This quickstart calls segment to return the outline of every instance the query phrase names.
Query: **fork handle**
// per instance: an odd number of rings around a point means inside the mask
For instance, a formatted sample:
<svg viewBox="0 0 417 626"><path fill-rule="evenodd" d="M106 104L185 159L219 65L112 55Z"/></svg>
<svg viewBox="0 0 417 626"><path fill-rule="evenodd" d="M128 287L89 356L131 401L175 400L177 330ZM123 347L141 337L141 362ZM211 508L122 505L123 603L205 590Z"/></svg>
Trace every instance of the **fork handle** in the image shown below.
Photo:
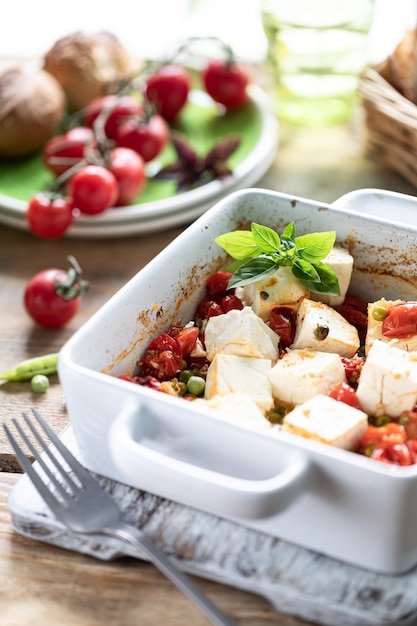
<svg viewBox="0 0 417 626"><path fill-rule="evenodd" d="M125 522L120 522L117 527L104 529L104 533L119 539L141 550L158 569L201 610L212 623L217 626L236 626L236 624L214 604L209 599L194 583L189 577L177 568L174 564L152 541L147 535L135 527Z"/></svg>

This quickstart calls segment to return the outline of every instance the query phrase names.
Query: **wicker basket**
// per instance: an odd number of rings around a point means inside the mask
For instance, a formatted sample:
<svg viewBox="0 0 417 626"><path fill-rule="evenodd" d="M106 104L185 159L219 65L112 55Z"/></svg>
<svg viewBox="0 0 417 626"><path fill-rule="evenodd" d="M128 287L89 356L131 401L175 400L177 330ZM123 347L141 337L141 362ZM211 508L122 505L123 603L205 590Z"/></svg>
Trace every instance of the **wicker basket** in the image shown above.
<svg viewBox="0 0 417 626"><path fill-rule="evenodd" d="M390 169L399 173L417 188L417 106L403 96L389 83L380 74L377 67L369 67L361 74L358 91L363 101L367 129L366 138L366 149L369 154L383 163Z"/></svg>

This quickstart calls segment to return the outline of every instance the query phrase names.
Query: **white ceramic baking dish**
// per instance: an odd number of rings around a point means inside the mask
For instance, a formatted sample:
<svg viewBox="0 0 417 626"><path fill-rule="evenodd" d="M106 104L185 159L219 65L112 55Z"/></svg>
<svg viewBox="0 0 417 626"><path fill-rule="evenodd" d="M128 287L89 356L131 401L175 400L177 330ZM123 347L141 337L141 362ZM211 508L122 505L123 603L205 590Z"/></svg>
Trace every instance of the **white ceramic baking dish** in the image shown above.
<svg viewBox="0 0 417 626"><path fill-rule="evenodd" d="M387 220L391 223L395 223L417 227L417 203L415 197L400 193L386 190L371 188L365 188L352 191L342 196L332 203L333 206L368 215Z"/></svg>
<svg viewBox="0 0 417 626"><path fill-rule="evenodd" d="M183 400L118 379L114 376L134 369L135 363L150 340L174 321L189 321L204 291L205 277L226 263L223 252L214 242L216 235L257 222L275 228L279 233L289 221L296 221L297 234L336 229L338 241L348 246L355 258L352 290L369 300L380 297L417 299L417 230L344 209L269 191L250 189L230 194L196 221L109 300L63 347L59 361L59 375L83 463L91 470L136 487L228 519L269 534L360 566L389 573L403 572L417 563L417 466L405 468L386 465L356 454L273 429L266 434L253 432L218 419L214 410L199 408Z"/></svg>

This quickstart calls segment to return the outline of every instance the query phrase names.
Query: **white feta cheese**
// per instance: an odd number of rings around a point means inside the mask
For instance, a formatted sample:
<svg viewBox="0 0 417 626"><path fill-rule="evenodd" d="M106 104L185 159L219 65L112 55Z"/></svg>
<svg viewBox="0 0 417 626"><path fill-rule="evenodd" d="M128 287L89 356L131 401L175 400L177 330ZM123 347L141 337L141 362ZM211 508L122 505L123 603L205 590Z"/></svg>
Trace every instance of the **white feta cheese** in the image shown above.
<svg viewBox="0 0 417 626"><path fill-rule="evenodd" d="M233 355L268 359L272 361L276 360L278 356L278 350L279 336L252 311L251 307L245 307L241 310L232 310L225 314L209 318L205 330L204 339L208 359L212 361L216 354L220 352Z"/></svg>
<svg viewBox="0 0 417 626"><path fill-rule="evenodd" d="M308 299L304 299L298 309L295 338L291 348L298 349L306 348L323 352L338 353L340 356L351 357L356 353L360 346L360 342L357 329L346 320L343 316L326 304Z"/></svg>
<svg viewBox="0 0 417 626"><path fill-rule="evenodd" d="M204 398L209 400L218 395L223 396L230 393L245 393L249 395L263 412L267 411L273 407L273 399L268 374L271 368L271 361L267 359L245 357L221 353L217 353L208 369L207 374Z"/></svg>
<svg viewBox="0 0 417 626"><path fill-rule="evenodd" d="M396 347L408 351L412 351L417 350L417 335L413 335L405 338L387 338L382 335L382 320L378 320L374 318L373 313L376 308L385 308L387 311L390 306L404 302L401 300L397 300L393 301L382 298L379 300L368 304L368 325L365 344L365 352L367 355L372 345L376 340L380 340L391 343Z"/></svg>
<svg viewBox="0 0 417 626"><path fill-rule="evenodd" d="M313 293L311 296L312 299L321 301L332 306L340 305L344 300L350 284L354 260L352 255L343 247L335 245L327 256L321 261L325 264L332 268L338 279L340 290L340 296L334 296L325 294Z"/></svg>
<svg viewBox="0 0 417 626"><path fill-rule="evenodd" d="M417 402L417 352L408 352L384 341L376 340L371 346L361 373L357 390L357 395L363 409L373 416L388 415L395 418L406 410L411 410Z"/></svg>
<svg viewBox="0 0 417 626"><path fill-rule="evenodd" d="M268 278L251 283L243 287L244 293L243 298L246 303L251 306L255 313L266 322L270 319L271 310L278 306L286 306L297 309L302 299L310 295L309 290L294 276L290 267L283 266Z"/></svg>
<svg viewBox="0 0 417 626"><path fill-rule="evenodd" d="M292 405L300 404L318 394L327 394L341 382L346 382L345 371L339 355L329 353L306 350L289 350L272 368L269 373L269 380L271 384L273 397L282 402Z"/></svg>
<svg viewBox="0 0 417 626"><path fill-rule="evenodd" d="M348 450L355 450L368 426L368 418L366 413L337 400L325 395L318 395L298 406L285 416L282 427L284 431L288 431L297 435Z"/></svg>
<svg viewBox="0 0 417 626"><path fill-rule="evenodd" d="M229 393L222 396L217 395L208 400L202 399L198 399L194 402L201 406L216 410L216 417L251 430L262 431L271 431L272 424L265 418L263 413L259 408L250 395L246 393Z"/></svg>

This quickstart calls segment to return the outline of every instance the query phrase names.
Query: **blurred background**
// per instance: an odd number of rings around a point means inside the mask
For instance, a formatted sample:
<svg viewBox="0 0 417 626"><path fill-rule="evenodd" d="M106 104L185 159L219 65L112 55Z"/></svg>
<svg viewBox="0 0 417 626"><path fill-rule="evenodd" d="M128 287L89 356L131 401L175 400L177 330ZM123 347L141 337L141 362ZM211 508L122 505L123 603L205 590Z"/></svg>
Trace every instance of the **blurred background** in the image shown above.
<svg viewBox="0 0 417 626"><path fill-rule="evenodd" d="M151 0L120 0L116 2L108 0L72 0L70 4L52 0L14 0L8 3L0 21L0 57L30 58L42 56L59 37L78 30L93 32L100 30L109 30L119 37L130 53L138 58L160 58L172 44L188 36L216 35L230 44L241 59L250 62L261 62L266 53L266 43L261 21L259 0ZM382 60L391 51L407 27L417 23L417 0L375 0L374 18L370 38L370 62Z"/></svg>

